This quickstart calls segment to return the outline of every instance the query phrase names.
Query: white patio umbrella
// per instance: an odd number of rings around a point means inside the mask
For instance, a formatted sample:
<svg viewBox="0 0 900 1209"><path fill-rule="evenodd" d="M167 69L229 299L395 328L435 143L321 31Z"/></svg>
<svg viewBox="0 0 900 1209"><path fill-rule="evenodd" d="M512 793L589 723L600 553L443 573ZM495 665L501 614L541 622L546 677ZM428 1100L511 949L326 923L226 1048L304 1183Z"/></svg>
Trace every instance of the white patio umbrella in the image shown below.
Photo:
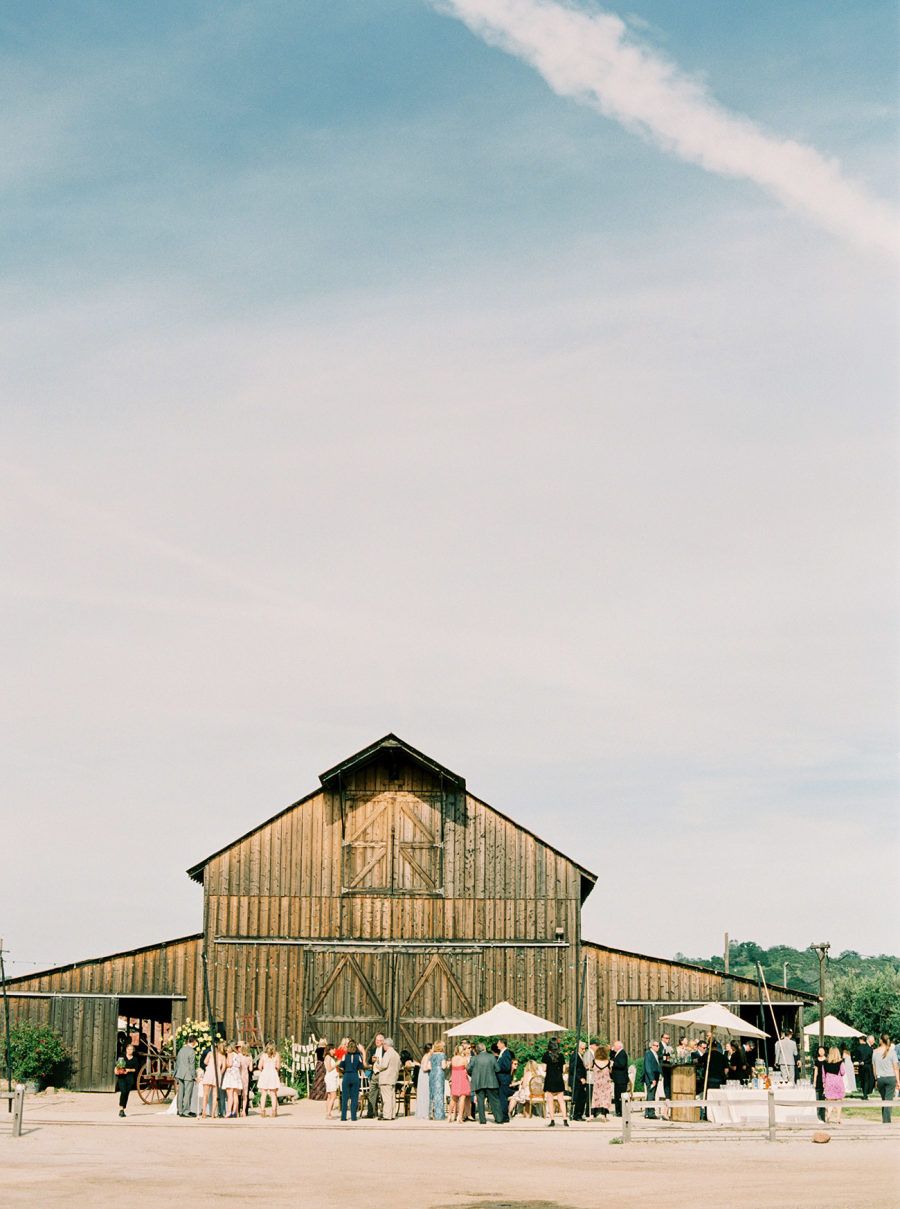
<svg viewBox="0 0 900 1209"><path fill-rule="evenodd" d="M566 1031L563 1026L522 1010L507 1001L501 1001L488 1011L445 1031L448 1036L488 1036L510 1034L519 1035Z"/></svg>
<svg viewBox="0 0 900 1209"><path fill-rule="evenodd" d="M759 1038L767 1038L769 1034L750 1024L719 1002L709 1002L684 1011L659 1017L662 1022L698 1026L728 1036Z"/></svg>
<svg viewBox="0 0 900 1209"><path fill-rule="evenodd" d="M831 1014L824 1017L824 1035L834 1038L861 1037L865 1035ZM803 1029L804 1036L813 1036L819 1034L819 1021L815 1021Z"/></svg>
<svg viewBox="0 0 900 1209"><path fill-rule="evenodd" d="M691 1025L708 1029L710 1033L710 1043L704 1077L703 1097L705 1100L708 1083L709 1063L713 1041L716 1033L730 1037L768 1038L769 1034L750 1024L718 1002L709 1002L684 1011L660 1017L662 1022L684 1025Z"/></svg>

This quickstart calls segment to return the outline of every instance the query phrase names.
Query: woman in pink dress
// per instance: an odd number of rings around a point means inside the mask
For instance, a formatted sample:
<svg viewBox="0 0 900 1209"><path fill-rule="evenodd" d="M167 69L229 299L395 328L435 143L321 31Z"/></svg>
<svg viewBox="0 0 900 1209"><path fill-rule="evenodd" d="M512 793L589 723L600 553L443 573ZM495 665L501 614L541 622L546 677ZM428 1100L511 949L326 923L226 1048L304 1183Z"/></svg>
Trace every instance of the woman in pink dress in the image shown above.
<svg viewBox="0 0 900 1209"><path fill-rule="evenodd" d="M466 1118L471 1088L469 1077L467 1071L468 1058L465 1045L458 1045L450 1064L450 1094L449 1121L462 1123Z"/></svg>
<svg viewBox="0 0 900 1209"><path fill-rule="evenodd" d="M218 1041L215 1046L210 1048L206 1056L201 1087L201 1109L200 1118L219 1116L218 1089L222 1086L226 1065L226 1056L224 1042Z"/></svg>

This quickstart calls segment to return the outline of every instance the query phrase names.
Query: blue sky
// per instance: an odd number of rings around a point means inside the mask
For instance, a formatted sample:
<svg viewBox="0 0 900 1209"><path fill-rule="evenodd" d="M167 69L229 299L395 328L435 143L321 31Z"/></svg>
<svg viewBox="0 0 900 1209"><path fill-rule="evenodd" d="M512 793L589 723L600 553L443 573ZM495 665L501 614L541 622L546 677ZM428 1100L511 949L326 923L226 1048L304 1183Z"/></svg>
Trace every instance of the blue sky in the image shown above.
<svg viewBox="0 0 900 1209"><path fill-rule="evenodd" d="M605 875L584 916L588 936L648 952L715 951L722 934L802 944L830 930L838 947L894 949L898 918L875 920L869 886L852 878L840 908L822 890L814 839L844 859L870 836L896 855L896 261L883 245L866 247L866 225L896 206L896 10L890 3L632 3L616 12L653 65L663 58L713 102L766 132L763 150L789 139L840 165L834 221L820 222L814 195L789 207L760 183L703 169L573 95L560 95L530 63L424 2L4 5L0 11L0 227L4 494L3 655L11 679L4 778L22 852L40 855L53 896L35 905L31 859L5 888L14 960L65 960L194 930L200 901L180 870L311 788L318 772L391 728L468 777L473 790ZM718 915L697 901L665 913L628 905L626 887L643 882L649 836L659 840L658 880L675 895L684 884L666 853L687 846L707 866ZM170 845L158 881L111 867L110 854L150 826ZM609 867L608 840L625 834L635 876ZM504 0L484 0L480 10L496 22Z"/></svg>

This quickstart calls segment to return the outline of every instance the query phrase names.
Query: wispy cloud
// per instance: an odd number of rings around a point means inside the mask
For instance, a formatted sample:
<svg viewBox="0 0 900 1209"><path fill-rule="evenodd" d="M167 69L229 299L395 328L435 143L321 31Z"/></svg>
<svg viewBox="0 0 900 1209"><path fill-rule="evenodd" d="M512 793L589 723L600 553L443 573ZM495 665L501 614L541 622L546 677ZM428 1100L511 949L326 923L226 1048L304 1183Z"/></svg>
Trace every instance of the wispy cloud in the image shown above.
<svg viewBox="0 0 900 1209"><path fill-rule="evenodd" d="M436 8L458 18L483 39L534 66L557 94L572 97L650 138L666 151L717 174L748 179L824 228L863 247L898 254L898 222L890 207L844 176L838 162L801 143L773 135L743 116L726 111L707 91L656 50L636 44L625 21L614 14L597 10L587 12L550 0L430 0Z"/></svg>

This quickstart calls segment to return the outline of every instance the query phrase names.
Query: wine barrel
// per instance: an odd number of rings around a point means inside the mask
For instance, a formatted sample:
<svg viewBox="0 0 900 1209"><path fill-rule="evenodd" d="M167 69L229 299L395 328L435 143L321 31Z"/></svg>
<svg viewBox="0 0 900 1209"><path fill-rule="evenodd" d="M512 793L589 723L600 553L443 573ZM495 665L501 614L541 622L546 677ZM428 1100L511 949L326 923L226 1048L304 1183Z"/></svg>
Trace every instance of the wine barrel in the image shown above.
<svg viewBox="0 0 900 1209"><path fill-rule="evenodd" d="M697 1098L695 1068L691 1065L673 1065L671 1073L671 1120L676 1121L698 1122L700 1118L700 1107L677 1108L676 1104L679 1099L690 1100Z"/></svg>

